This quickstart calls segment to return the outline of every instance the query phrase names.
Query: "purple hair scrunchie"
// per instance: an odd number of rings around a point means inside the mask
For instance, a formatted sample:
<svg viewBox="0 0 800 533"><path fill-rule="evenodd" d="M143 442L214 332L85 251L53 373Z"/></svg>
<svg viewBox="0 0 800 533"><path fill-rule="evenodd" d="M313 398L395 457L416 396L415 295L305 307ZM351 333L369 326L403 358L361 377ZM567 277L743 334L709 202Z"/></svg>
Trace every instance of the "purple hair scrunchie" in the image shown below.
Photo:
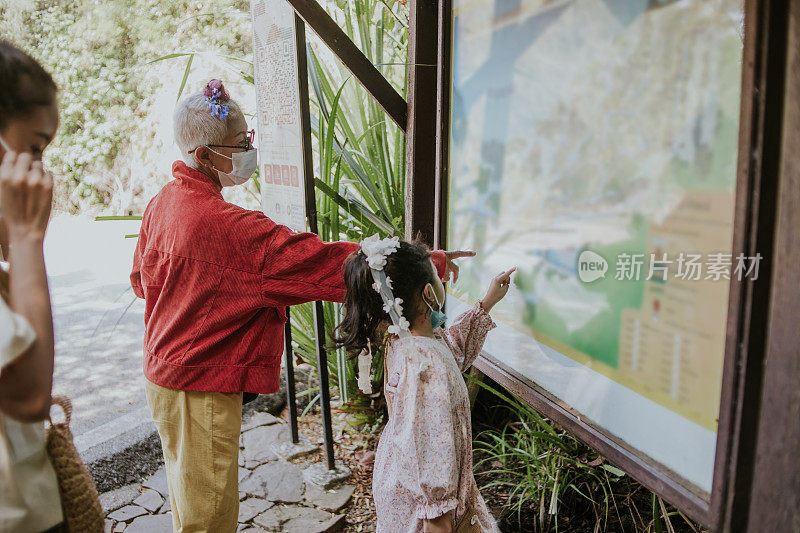
<svg viewBox="0 0 800 533"><path fill-rule="evenodd" d="M207 84L203 93L206 99L206 104L211 114L221 120L225 119L229 113L229 106L224 104L230 100L229 94L225 88L223 82L218 79L213 79Z"/></svg>

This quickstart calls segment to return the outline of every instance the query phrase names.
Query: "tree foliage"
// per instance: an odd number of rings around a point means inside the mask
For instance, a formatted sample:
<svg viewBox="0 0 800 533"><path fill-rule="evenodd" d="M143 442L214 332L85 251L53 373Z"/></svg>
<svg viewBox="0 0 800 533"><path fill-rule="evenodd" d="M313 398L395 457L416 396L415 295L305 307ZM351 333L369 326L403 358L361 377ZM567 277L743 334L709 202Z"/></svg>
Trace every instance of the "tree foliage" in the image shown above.
<svg viewBox="0 0 800 533"><path fill-rule="evenodd" d="M58 178L57 209L72 212L110 206L117 192L127 192L128 205L120 205L118 210L138 211L141 203L130 198L142 196L144 189L130 190L132 183L141 183L139 159L146 159L156 140L156 123L151 114L159 91L173 91L174 65L153 68L149 62L170 50L196 50L241 56L249 55L251 48L249 3L245 1L202 0L193 2L184 0L118 0L91 2L64 0L41 2L0 0L0 35L33 55L52 73L58 85L61 122L58 137L45 154L45 162Z"/></svg>

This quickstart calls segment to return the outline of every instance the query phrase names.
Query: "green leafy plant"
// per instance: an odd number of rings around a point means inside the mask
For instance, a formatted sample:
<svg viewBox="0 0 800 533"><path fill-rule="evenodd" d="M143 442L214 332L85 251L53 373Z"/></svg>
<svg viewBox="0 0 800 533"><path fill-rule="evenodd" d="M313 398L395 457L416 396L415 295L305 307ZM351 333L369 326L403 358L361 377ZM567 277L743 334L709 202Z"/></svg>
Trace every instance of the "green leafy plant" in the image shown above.
<svg viewBox="0 0 800 533"><path fill-rule="evenodd" d="M402 235L404 224L405 136L341 64L329 57L325 60L319 55L327 53L322 46L309 44L307 49L312 111L312 128L315 163L315 180L319 234L325 240L358 240L375 233L385 235ZM374 64L393 63L392 68L384 67L384 74L405 95L407 26L395 22L403 19L402 6L389 7L386 3L373 0L357 0L338 3L339 11L332 14L339 17L346 32ZM371 426L382 411L372 408L372 400L356 392L356 363L340 351L329 355L330 377L337 382L341 398L349 404L343 407L351 413L351 424ZM294 309L292 314L293 336L296 354L316 366L312 306L308 304ZM324 306L326 345L332 345L330 333L341 318L341 307L327 302ZM379 353L374 366L374 389L379 391L382 381L382 360Z"/></svg>
<svg viewBox="0 0 800 533"><path fill-rule="evenodd" d="M519 523L522 519L522 512L525 507L538 509L535 527L536 531L549 531L558 525L558 518L564 504L577 499L588 505L594 513L598 524L604 524L616 506L611 484L625 476L624 472L605 462L573 437L557 429L537 412L518 398L503 393L484 383L474 380L478 385L504 401L507 408L516 413L515 419L502 427L485 430L476 437L474 448L479 459L475 468L483 470L484 477L492 479L483 488L495 487L507 492L506 508L516 514Z"/></svg>
<svg viewBox="0 0 800 533"><path fill-rule="evenodd" d="M584 531L588 523L593 531L630 531L654 533L684 531L699 533L699 529L684 515L676 510L669 511L662 500L631 479L620 469L608 463L598 454L566 432L561 430L516 396L496 389L467 375L468 379L502 402L492 409L501 409L505 414L494 413L491 419L507 422L481 432L476 436L474 444L477 478L484 481L482 488L503 494L503 506L509 522L516 523L520 531L540 532L559 531L566 524L575 524L567 531ZM681 517L681 529L673 525L671 517Z"/></svg>

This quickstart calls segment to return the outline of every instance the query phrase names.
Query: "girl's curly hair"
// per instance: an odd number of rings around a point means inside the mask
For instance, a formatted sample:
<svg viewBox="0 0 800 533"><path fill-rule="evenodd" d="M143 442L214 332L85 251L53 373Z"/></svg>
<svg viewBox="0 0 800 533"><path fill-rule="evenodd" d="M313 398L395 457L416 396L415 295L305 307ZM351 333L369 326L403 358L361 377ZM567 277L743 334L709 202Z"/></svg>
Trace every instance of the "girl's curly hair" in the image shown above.
<svg viewBox="0 0 800 533"><path fill-rule="evenodd" d="M333 337L336 347L344 347L349 353L354 354L367 347L369 341L376 345L381 345L389 317L383 308L383 301L378 293L373 287L374 282L366 256L361 251L350 257L345 264L344 275L347 291L344 302L345 316L341 323L335 328ZM400 241L400 246L396 251L388 256L384 271L391 280L393 296L403 299L403 315L412 324L426 310L421 300L421 292L423 287L434 280L436 273L430 262L431 252L427 246L419 242Z"/></svg>

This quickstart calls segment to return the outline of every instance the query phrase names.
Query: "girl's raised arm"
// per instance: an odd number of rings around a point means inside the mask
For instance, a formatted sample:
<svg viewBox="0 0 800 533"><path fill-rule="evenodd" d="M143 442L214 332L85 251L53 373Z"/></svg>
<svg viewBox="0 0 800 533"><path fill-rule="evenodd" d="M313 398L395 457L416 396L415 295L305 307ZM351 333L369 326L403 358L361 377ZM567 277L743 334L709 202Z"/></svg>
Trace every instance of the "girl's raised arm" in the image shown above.
<svg viewBox="0 0 800 533"><path fill-rule="evenodd" d="M488 314L491 310L508 292L510 285L510 277L517 268L513 268L501 273L493 279L483 300L478 302L472 309L460 315L446 331L447 339L454 350L457 361L463 373L469 368L480 353L484 344L486 336L496 325Z"/></svg>

